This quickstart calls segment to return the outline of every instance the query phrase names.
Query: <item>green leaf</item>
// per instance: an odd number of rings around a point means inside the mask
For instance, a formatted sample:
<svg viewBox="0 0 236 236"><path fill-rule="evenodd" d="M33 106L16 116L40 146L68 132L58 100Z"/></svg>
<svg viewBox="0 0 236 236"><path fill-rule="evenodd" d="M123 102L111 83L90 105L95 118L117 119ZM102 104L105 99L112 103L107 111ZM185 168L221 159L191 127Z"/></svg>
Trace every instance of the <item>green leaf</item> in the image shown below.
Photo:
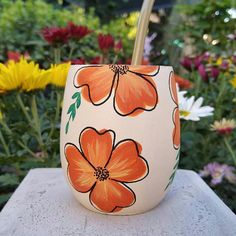
<svg viewBox="0 0 236 236"><path fill-rule="evenodd" d="M69 120L66 125L65 132L67 135L69 128Z"/></svg>
<svg viewBox="0 0 236 236"><path fill-rule="evenodd" d="M19 180L17 176L13 174L2 174L4 175L0 175L0 186L15 186L19 184Z"/></svg>
<svg viewBox="0 0 236 236"><path fill-rule="evenodd" d="M1 206L6 203L9 199L11 197L12 193L3 193L5 194L1 194L0 197L0 206Z"/></svg>
<svg viewBox="0 0 236 236"><path fill-rule="evenodd" d="M80 92L75 92L72 97L72 99L77 99L75 98L80 97Z"/></svg>
<svg viewBox="0 0 236 236"><path fill-rule="evenodd" d="M68 110L67 114L69 114L73 112L75 112L75 103L71 104Z"/></svg>
<svg viewBox="0 0 236 236"><path fill-rule="evenodd" d="M71 113L71 115L72 121L73 121L76 115L76 111L74 109Z"/></svg>
<svg viewBox="0 0 236 236"><path fill-rule="evenodd" d="M78 98L77 96L76 105L77 110L80 106L81 104L81 97L80 92Z"/></svg>

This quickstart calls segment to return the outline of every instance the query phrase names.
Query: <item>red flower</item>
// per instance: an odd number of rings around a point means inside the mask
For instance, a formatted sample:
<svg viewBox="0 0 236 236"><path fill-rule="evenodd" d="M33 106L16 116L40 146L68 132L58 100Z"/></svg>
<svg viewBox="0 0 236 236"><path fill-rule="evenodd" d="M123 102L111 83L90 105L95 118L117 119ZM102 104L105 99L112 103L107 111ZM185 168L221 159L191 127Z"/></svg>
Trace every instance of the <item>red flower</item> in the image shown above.
<svg viewBox="0 0 236 236"><path fill-rule="evenodd" d="M78 64L76 65L81 64L86 64L86 61L82 58L78 58L76 59L72 59L70 60L72 65Z"/></svg>
<svg viewBox="0 0 236 236"><path fill-rule="evenodd" d="M100 56L95 56L97 57L92 58L90 62L90 64L100 64L101 63L101 59Z"/></svg>
<svg viewBox="0 0 236 236"><path fill-rule="evenodd" d="M27 52L23 55L18 52L10 51L8 51L7 54L8 60L12 60L16 62L17 62L19 61L21 56L22 56L26 59L29 59L30 57L28 53Z"/></svg>
<svg viewBox="0 0 236 236"><path fill-rule="evenodd" d="M89 27L79 25L75 25L73 22L69 22L67 26L67 28L69 32L70 37L74 39L79 40L81 39L92 32L93 31L87 28Z"/></svg>
<svg viewBox="0 0 236 236"><path fill-rule="evenodd" d="M87 127L81 132L79 140L80 146L79 150L73 143L67 143L65 146L65 154L68 164L68 175L70 182L74 189L81 193L85 193L89 192L89 199L91 204L100 211L105 212L116 212L120 211L124 208L129 207L135 203L136 197L134 191L126 184L143 180L148 174L148 163L141 155L142 147L139 143L131 139L122 140L115 144L115 133L111 130L104 130L98 131L91 127Z"/></svg>
<svg viewBox="0 0 236 236"><path fill-rule="evenodd" d="M54 45L63 44L67 43L67 42L69 38L69 32L67 28L59 27L52 27L48 28L44 28L42 31L42 34L45 40L50 44Z"/></svg>
<svg viewBox="0 0 236 236"><path fill-rule="evenodd" d="M108 34L107 35L103 34L100 33L97 38L99 46L100 49L104 52L108 51L110 49L114 48L115 42L114 44L114 39L112 35Z"/></svg>
<svg viewBox="0 0 236 236"><path fill-rule="evenodd" d="M181 64L186 70L191 71L192 71L193 67L192 69L192 59L189 57L184 57L180 62Z"/></svg>
<svg viewBox="0 0 236 236"><path fill-rule="evenodd" d="M123 45L122 44L122 40L121 39L115 44L114 48L116 53L119 53L122 49Z"/></svg>
<svg viewBox="0 0 236 236"><path fill-rule="evenodd" d="M183 78L176 74L173 76L175 76L175 80L178 84L180 88L184 89L188 89L192 87L192 83L188 80Z"/></svg>

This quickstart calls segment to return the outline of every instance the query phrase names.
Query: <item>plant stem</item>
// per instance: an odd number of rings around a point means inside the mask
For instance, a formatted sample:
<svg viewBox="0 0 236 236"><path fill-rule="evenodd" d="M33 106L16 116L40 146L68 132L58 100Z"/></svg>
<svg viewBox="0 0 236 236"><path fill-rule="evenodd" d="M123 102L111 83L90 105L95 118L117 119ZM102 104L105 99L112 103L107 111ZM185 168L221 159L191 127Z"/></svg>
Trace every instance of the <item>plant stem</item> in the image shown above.
<svg viewBox="0 0 236 236"><path fill-rule="evenodd" d="M199 93L201 85L202 79L200 75L197 75L197 80L195 92L195 96L197 97Z"/></svg>
<svg viewBox="0 0 236 236"><path fill-rule="evenodd" d="M49 137L49 140L52 136L54 132L56 125L56 124L58 121L60 113L61 98L61 94L57 91L56 90L57 99L56 110L54 122L53 121L52 127L50 131L48 139Z"/></svg>
<svg viewBox="0 0 236 236"><path fill-rule="evenodd" d="M72 46L71 44L69 53L68 58L71 59L72 59L72 56L75 48L73 44Z"/></svg>
<svg viewBox="0 0 236 236"><path fill-rule="evenodd" d="M229 142L227 137L224 137L224 142L229 152L230 153L236 167L236 156Z"/></svg>
<svg viewBox="0 0 236 236"><path fill-rule="evenodd" d="M116 64L118 58L118 54L117 56L116 54L113 60L112 64Z"/></svg>
<svg viewBox="0 0 236 236"><path fill-rule="evenodd" d="M17 100L19 104L21 109L25 116L28 122L31 123L31 118L28 113L23 102L19 93L17 95Z"/></svg>
<svg viewBox="0 0 236 236"><path fill-rule="evenodd" d="M21 141L17 141L17 142L19 145L20 146L25 149L28 153L32 155L33 157L38 158L38 156L31 150L22 142Z"/></svg>
<svg viewBox="0 0 236 236"><path fill-rule="evenodd" d="M54 48L54 62L55 64L59 64L61 61L61 52L60 48L56 48L58 47Z"/></svg>
<svg viewBox="0 0 236 236"><path fill-rule="evenodd" d="M12 155L10 153L10 151L7 145L3 135L0 129L0 140L7 155L8 156Z"/></svg>
<svg viewBox="0 0 236 236"><path fill-rule="evenodd" d="M45 147L42 137L41 132L40 121L39 117L38 112L36 101L35 95L33 95L32 99L32 103L31 107L33 120L35 130L37 134L36 136L35 136L38 141L39 144L42 151L43 151L44 155L44 157L45 157L49 156L47 154L47 150L46 152Z"/></svg>

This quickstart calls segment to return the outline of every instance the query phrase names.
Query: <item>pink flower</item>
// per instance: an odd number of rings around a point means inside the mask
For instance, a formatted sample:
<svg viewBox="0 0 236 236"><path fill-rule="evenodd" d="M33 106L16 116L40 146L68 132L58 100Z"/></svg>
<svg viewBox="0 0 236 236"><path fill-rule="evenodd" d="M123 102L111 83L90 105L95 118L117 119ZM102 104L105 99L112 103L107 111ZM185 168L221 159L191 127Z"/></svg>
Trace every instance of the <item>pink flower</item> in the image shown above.
<svg viewBox="0 0 236 236"><path fill-rule="evenodd" d="M220 164L216 162L212 162L214 163L208 163L205 167L204 165L204 169L199 172L199 175L202 177L206 177L210 176L211 178L211 185L214 186L220 184L223 180L224 179L228 180L231 183L236 184L236 176L234 172L235 170L235 168L231 166L229 166L225 164Z"/></svg>
<svg viewBox="0 0 236 236"><path fill-rule="evenodd" d="M193 67L192 69L192 61L193 63L192 58L188 57L184 57L180 62L183 67L189 71L192 71Z"/></svg>
<svg viewBox="0 0 236 236"><path fill-rule="evenodd" d="M205 82L207 82L209 78L205 67L202 63L198 68L198 71L200 75Z"/></svg>

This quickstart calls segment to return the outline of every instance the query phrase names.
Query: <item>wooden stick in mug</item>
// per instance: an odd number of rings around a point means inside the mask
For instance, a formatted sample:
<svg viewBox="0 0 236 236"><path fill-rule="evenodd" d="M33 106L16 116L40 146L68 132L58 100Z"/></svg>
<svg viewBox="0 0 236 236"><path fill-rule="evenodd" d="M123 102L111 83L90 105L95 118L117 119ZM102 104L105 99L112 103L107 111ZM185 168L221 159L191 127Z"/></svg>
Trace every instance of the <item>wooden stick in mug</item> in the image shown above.
<svg viewBox="0 0 236 236"><path fill-rule="evenodd" d="M138 24L136 36L133 52L131 64L134 65L139 65L141 64L143 55L145 38L147 33L148 26L151 13L153 6L155 0L144 0L143 3L140 14L138 22Z"/></svg>

